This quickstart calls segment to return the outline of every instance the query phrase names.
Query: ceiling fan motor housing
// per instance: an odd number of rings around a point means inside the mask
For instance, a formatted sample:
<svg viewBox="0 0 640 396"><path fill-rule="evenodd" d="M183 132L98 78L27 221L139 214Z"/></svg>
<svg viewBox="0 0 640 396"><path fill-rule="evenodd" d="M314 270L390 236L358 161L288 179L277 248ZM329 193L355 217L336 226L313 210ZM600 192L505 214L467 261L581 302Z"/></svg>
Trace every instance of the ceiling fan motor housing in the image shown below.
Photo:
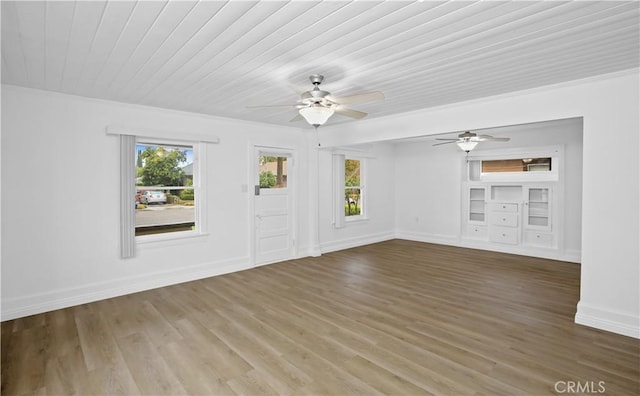
<svg viewBox="0 0 640 396"><path fill-rule="evenodd" d="M308 91L303 93L301 96L302 100L306 100L308 99L315 100L313 99L321 100L323 99L330 94L329 92L320 90L311 90L313 91Z"/></svg>
<svg viewBox="0 0 640 396"><path fill-rule="evenodd" d="M469 131L465 131L465 132L458 135L460 137L458 138L468 139L473 137L477 137L477 134Z"/></svg>
<svg viewBox="0 0 640 396"><path fill-rule="evenodd" d="M319 89L319 85L321 84L325 77L319 74L314 74L309 77L310 81L314 84L314 89L309 91L304 92L301 96L301 102L306 105L319 104L328 107L332 106L334 103L327 98L330 94L329 92L325 91Z"/></svg>
<svg viewBox="0 0 640 396"><path fill-rule="evenodd" d="M321 84L324 79L324 76L319 74L315 74L310 76L309 77L309 78L312 83L313 84L317 86L317 85Z"/></svg>

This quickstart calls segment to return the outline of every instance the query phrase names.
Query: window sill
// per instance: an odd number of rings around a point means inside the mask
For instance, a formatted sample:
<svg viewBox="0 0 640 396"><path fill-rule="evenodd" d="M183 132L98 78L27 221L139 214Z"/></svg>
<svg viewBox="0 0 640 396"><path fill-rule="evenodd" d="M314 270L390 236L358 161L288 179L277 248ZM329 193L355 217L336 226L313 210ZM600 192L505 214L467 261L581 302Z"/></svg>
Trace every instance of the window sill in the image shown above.
<svg viewBox="0 0 640 396"><path fill-rule="evenodd" d="M347 217L345 219L345 225L348 224L361 223L368 222L369 220L369 218L364 216L351 216L351 218Z"/></svg>
<svg viewBox="0 0 640 396"><path fill-rule="evenodd" d="M178 232L162 234L139 236L135 237L136 244L141 245L152 245L164 243L169 243L174 241L191 240L208 237L210 233L202 233L194 231L186 231L184 232Z"/></svg>

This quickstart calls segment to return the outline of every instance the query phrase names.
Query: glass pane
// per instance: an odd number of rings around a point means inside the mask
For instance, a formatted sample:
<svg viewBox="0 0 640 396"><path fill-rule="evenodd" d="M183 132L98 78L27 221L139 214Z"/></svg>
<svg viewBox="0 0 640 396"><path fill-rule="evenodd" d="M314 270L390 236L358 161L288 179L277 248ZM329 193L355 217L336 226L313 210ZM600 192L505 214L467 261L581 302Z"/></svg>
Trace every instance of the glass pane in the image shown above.
<svg viewBox="0 0 640 396"><path fill-rule="evenodd" d="M470 198L471 200L475 200L484 201L484 188L471 188L470 191Z"/></svg>
<svg viewBox="0 0 640 396"><path fill-rule="evenodd" d="M526 158L518 159L496 160L482 161L482 173L522 172L530 172L551 171L551 157L545 158Z"/></svg>
<svg viewBox="0 0 640 396"><path fill-rule="evenodd" d="M260 188L287 188L287 157L271 156L259 155L259 182Z"/></svg>
<svg viewBox="0 0 640 396"><path fill-rule="evenodd" d="M362 214L361 176L361 160L347 159L345 161L345 216L356 216Z"/></svg>
<svg viewBox="0 0 640 396"><path fill-rule="evenodd" d="M549 196L547 188L533 188L529 189L529 201L534 202L548 202L548 196Z"/></svg>
<svg viewBox="0 0 640 396"><path fill-rule="evenodd" d="M136 157L137 171L135 203L136 207L136 236L162 233L195 230L195 202L193 182L193 147L141 143L136 145Z"/></svg>
<svg viewBox="0 0 640 396"><path fill-rule="evenodd" d="M484 222L484 213L470 213L469 221L475 221Z"/></svg>
<svg viewBox="0 0 640 396"><path fill-rule="evenodd" d="M347 187L345 190L345 216L351 216L360 215L362 212L361 188L351 188Z"/></svg>
<svg viewBox="0 0 640 396"><path fill-rule="evenodd" d="M484 213L484 201L471 201L470 204L470 212L473 213Z"/></svg>
<svg viewBox="0 0 640 396"><path fill-rule="evenodd" d="M546 227L548 224L548 218L546 217L542 217L530 216L529 219L529 224L533 226L542 226Z"/></svg>
<svg viewBox="0 0 640 396"><path fill-rule="evenodd" d="M360 175L361 177L360 170L360 160L346 159L345 162L345 186L361 186Z"/></svg>

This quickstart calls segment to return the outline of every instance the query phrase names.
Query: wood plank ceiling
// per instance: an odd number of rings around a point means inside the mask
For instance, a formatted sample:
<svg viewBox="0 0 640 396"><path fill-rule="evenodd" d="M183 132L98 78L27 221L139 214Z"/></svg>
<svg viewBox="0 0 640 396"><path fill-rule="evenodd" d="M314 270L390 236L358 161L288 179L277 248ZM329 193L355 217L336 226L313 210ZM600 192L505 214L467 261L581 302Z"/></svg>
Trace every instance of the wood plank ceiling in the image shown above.
<svg viewBox="0 0 640 396"><path fill-rule="evenodd" d="M295 103L299 93L312 88L307 76L318 72L327 78L321 87L339 97L376 89L385 92L385 101L354 106L377 117L589 77L639 67L639 2L626 2L505 2L311 1L233 1L77 1L20 2L2 1L2 83L117 101L290 126L305 124L290 124L295 108L246 109L248 105ZM329 123L353 121L338 114Z"/></svg>

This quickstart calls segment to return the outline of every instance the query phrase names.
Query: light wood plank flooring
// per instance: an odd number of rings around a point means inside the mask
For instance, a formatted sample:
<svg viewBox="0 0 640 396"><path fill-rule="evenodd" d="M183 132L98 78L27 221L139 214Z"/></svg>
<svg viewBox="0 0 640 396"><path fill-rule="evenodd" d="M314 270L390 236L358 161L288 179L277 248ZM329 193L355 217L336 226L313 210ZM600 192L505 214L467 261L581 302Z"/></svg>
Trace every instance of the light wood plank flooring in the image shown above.
<svg viewBox="0 0 640 396"><path fill-rule="evenodd" d="M406 241L396 240L309 258L296 260L69 308L2 323L2 395L38 394L61 395L119 394L224 395L228 394L339 395L349 394L530 395L556 394L556 382L561 393L571 382L613 395L640 395L640 350L638 340L576 325L572 322L579 297L579 266L575 264Z"/></svg>

